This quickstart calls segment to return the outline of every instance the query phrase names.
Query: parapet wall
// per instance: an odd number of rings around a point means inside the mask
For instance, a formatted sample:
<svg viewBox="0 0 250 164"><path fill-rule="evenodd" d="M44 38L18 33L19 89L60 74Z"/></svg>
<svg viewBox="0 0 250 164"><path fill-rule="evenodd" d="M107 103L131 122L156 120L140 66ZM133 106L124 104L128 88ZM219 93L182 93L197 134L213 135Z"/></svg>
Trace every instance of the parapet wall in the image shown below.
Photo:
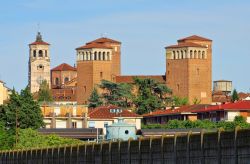
<svg viewBox="0 0 250 164"><path fill-rule="evenodd" d="M148 139L132 140L124 142L113 142L97 144L95 143L82 145L61 147L57 148L38 149L11 151L0 151L0 163L72 163L91 164L89 163L102 164L120 163L125 164L135 164L139 163L144 164L149 164L153 163L156 164L160 163L175 164L175 163L182 164L200 164L204 163L209 164L221 163L232 164L238 163L243 164L250 162L250 129L246 130L236 130L233 132L225 132L221 131L210 133L190 134L180 136L176 135L171 137L169 136L164 136L160 138L152 138Z"/></svg>

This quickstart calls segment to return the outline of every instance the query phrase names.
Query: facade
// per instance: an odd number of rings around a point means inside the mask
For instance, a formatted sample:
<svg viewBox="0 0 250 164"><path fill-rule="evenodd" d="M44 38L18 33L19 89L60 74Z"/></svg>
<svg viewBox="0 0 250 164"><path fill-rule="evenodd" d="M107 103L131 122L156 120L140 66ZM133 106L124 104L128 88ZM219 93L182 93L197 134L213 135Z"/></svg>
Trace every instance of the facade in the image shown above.
<svg viewBox="0 0 250 164"><path fill-rule="evenodd" d="M45 79L50 86L50 58L49 43L43 41L42 38L42 36L39 31L36 37L36 41L30 44L29 45L29 86L32 94L33 93L40 91L39 90L40 85Z"/></svg>
<svg viewBox="0 0 250 164"><path fill-rule="evenodd" d="M246 118L247 122L250 123L250 101L248 100L244 101L240 101L232 103L228 103L226 104L213 106L199 110L192 111L196 113L197 113L197 118L201 120L208 119L212 121L233 121L236 115L237 116L244 116L242 117Z"/></svg>
<svg viewBox="0 0 250 164"><path fill-rule="evenodd" d="M197 114L192 112L192 111L202 109L211 105L196 104L198 105L192 105L184 106L177 108L172 109L172 108L167 109L163 110L157 110L153 112L146 114L143 115L143 122L145 125L148 124L164 124L171 120L176 120L174 119L181 120L188 120L193 121L197 120Z"/></svg>
<svg viewBox="0 0 250 164"><path fill-rule="evenodd" d="M136 129L141 129L141 121L142 117L128 110L123 110L115 106L105 106L101 107L98 107L94 109L89 109L88 120L88 127L91 128L102 128L105 135L106 133L106 127L114 123L117 123L120 118L122 118L124 123L132 125L136 127Z"/></svg>
<svg viewBox="0 0 250 164"><path fill-rule="evenodd" d="M214 81L213 84L213 92L221 91L225 93L227 95L231 93L232 91L232 81L226 80L216 80L218 81Z"/></svg>
<svg viewBox="0 0 250 164"><path fill-rule="evenodd" d="M76 68L69 65L65 63L63 63L56 67L51 70L51 87L53 98L57 103L62 104L75 104L76 102L76 85L77 85L76 81L77 77L77 73Z"/></svg>
<svg viewBox="0 0 250 164"><path fill-rule="evenodd" d="M115 81L116 76L120 75L120 50L121 42L117 41L107 38L100 38L91 42L90 42L83 46L76 48L77 54L77 104L87 104L88 99L94 87L99 84L101 80Z"/></svg>
<svg viewBox="0 0 250 164"><path fill-rule="evenodd" d="M42 105L41 108L44 119L45 124L45 128L87 128L87 117L88 110L87 106L77 105Z"/></svg>
<svg viewBox="0 0 250 164"><path fill-rule="evenodd" d="M6 100L7 101L9 98L10 92L11 92L9 88L6 87L4 82L0 80L0 105L4 104Z"/></svg>
<svg viewBox="0 0 250 164"><path fill-rule="evenodd" d="M189 37L178 40L178 45L166 46L166 85L172 89L174 95L181 97L187 97L191 105L195 99L200 100L202 104L210 104L212 101L212 56L212 40L198 36L194 35Z"/></svg>

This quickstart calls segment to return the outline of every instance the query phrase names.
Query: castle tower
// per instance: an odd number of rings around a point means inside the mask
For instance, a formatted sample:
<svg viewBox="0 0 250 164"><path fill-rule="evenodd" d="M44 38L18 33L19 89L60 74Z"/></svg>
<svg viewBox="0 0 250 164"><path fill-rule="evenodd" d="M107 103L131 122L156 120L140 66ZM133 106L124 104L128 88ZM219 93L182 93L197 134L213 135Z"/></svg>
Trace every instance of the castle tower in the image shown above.
<svg viewBox="0 0 250 164"><path fill-rule="evenodd" d="M178 40L178 44L166 47L166 80L167 86L171 88L174 95L184 98L184 97L188 98L190 104L193 104L195 100L203 104L210 104L212 101L212 40L198 36L194 35L189 37Z"/></svg>
<svg viewBox="0 0 250 164"><path fill-rule="evenodd" d="M42 36L39 31L36 37L36 41L30 44L29 45L29 86L32 94L33 93L39 91L40 84L42 83L45 79L50 86L50 57L49 46L50 44L43 41L42 38Z"/></svg>
<svg viewBox="0 0 250 164"><path fill-rule="evenodd" d="M90 95L93 89L96 85L100 84L101 80L115 81L116 76L120 75L120 50L121 42L117 41L107 38L100 38L88 43L87 44L76 49L77 53L77 104L87 104Z"/></svg>

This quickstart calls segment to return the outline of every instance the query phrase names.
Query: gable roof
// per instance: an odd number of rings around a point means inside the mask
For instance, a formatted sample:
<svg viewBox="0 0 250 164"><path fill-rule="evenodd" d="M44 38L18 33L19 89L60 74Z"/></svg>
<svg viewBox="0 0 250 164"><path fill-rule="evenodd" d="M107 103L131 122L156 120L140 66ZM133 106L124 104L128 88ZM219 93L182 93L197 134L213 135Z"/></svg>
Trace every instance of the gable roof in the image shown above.
<svg viewBox="0 0 250 164"><path fill-rule="evenodd" d="M250 102L249 100L245 100L243 101L238 101L233 103L229 103L221 105L217 105L211 106L207 108L202 109L194 111L191 112L201 113L204 112L219 111L228 111L243 110L249 110L250 112Z"/></svg>
<svg viewBox="0 0 250 164"><path fill-rule="evenodd" d="M164 48L175 48L190 47L195 47L206 48L208 47L197 44L188 42L186 43L180 43L176 45L171 45Z"/></svg>
<svg viewBox="0 0 250 164"><path fill-rule="evenodd" d="M81 46L77 48L76 49L76 50L83 49L99 48L106 49L112 49L112 47L104 44L98 43L92 42L94 43L89 43L85 45Z"/></svg>
<svg viewBox="0 0 250 164"><path fill-rule="evenodd" d="M99 38L90 42L86 43L88 44L93 43L114 43L121 44L121 42L119 42L119 41L104 37L100 37L102 38Z"/></svg>
<svg viewBox="0 0 250 164"><path fill-rule="evenodd" d="M59 65L52 69L51 71L76 71L76 68L69 65L70 64L63 63Z"/></svg>
<svg viewBox="0 0 250 164"><path fill-rule="evenodd" d="M42 41L36 41L29 44L30 45L51 45L49 43Z"/></svg>
<svg viewBox="0 0 250 164"><path fill-rule="evenodd" d="M93 109L89 109L89 115L87 115L91 118L89 119L112 119L116 117L141 117L141 116L127 110L128 109L123 109L121 113L115 114L117 113L112 113L111 114L110 109L119 109L119 107L113 106L100 106L102 107L98 107Z"/></svg>
<svg viewBox="0 0 250 164"><path fill-rule="evenodd" d="M134 83L134 80L132 79L137 78L144 79L148 78L153 79L160 83L165 83L166 81L166 76L164 75L137 75L139 76L135 75L130 75L132 76L116 76L116 82L119 83Z"/></svg>
<svg viewBox="0 0 250 164"><path fill-rule="evenodd" d="M186 37L178 40L178 42L188 40L194 40L207 41L213 41L210 39L206 38L196 35L191 35L193 36Z"/></svg>
<svg viewBox="0 0 250 164"><path fill-rule="evenodd" d="M207 104L197 104L195 105L189 105L183 106L179 108L173 109L157 110L151 113L145 114L144 113L143 117L151 117L163 115L168 115L185 114L192 114L191 112L196 110L203 109L208 106L211 106Z"/></svg>

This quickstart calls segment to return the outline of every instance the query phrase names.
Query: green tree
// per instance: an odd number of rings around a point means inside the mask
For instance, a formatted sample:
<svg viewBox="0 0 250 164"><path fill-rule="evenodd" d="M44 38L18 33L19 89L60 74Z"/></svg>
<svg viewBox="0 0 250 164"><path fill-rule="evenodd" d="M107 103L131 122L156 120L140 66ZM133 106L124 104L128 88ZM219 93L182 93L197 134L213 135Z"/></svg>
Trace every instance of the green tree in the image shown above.
<svg viewBox="0 0 250 164"><path fill-rule="evenodd" d="M0 150L7 150L12 148L14 144L15 141L13 130L12 131L5 128L4 123L2 122L0 122Z"/></svg>
<svg viewBox="0 0 250 164"><path fill-rule="evenodd" d="M136 112L139 114L141 114L148 113L157 109L164 108L170 101L170 97L168 96L172 93L170 89L165 85L161 84L154 80L149 78L145 79L134 78L134 82L136 87L137 87L137 92L136 97L135 97L133 102L136 108Z"/></svg>
<svg viewBox="0 0 250 164"><path fill-rule="evenodd" d="M200 104L201 102L201 100L196 97L193 99L193 104Z"/></svg>
<svg viewBox="0 0 250 164"><path fill-rule="evenodd" d="M101 98L99 94L98 93L97 89L95 87L92 92L88 101L89 101L88 107L93 108L95 108L102 105L103 103Z"/></svg>
<svg viewBox="0 0 250 164"><path fill-rule="evenodd" d="M106 80L102 80L100 85L98 86L102 89L103 89L102 97L106 105L110 104L115 105L121 107L127 107L131 105L129 103L131 98L132 97L131 92L132 87L128 84L118 83L114 83Z"/></svg>
<svg viewBox="0 0 250 164"><path fill-rule="evenodd" d="M233 102L240 100L239 99L238 93L236 89L234 89L232 93L231 100Z"/></svg>
<svg viewBox="0 0 250 164"><path fill-rule="evenodd" d="M173 96L172 100L173 98L173 106L179 106L188 105L188 98L182 98L175 96Z"/></svg>
<svg viewBox="0 0 250 164"><path fill-rule="evenodd" d="M38 101L41 102L53 102L53 99L51 91L49 87L49 85L46 80L43 80L41 84L40 83L40 88L38 92Z"/></svg>
<svg viewBox="0 0 250 164"><path fill-rule="evenodd" d="M16 127L24 129L25 128L31 128L36 129L41 127L44 125L43 120L43 118L39 104L35 101L34 100L32 96L28 87L23 90L21 90L20 96L14 89L7 104L3 107L3 114L2 114L0 119L5 121L5 127L9 129L16 129Z"/></svg>

